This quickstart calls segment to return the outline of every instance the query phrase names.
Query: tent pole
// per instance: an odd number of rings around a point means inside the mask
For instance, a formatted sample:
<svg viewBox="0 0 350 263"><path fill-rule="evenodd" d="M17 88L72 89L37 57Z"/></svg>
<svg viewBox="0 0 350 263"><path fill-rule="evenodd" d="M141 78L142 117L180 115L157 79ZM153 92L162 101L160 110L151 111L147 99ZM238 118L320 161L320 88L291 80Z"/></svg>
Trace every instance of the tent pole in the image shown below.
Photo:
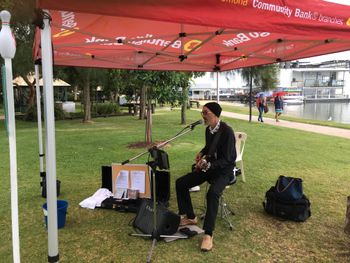
<svg viewBox="0 0 350 263"><path fill-rule="evenodd" d="M39 162L40 172L41 182L40 184L43 188L43 180L45 176L44 167L44 154L43 150L42 133L42 129L41 110L41 97L40 92L39 73L39 65L35 63L35 69L36 87L36 91L37 111L38 131L39 152Z"/></svg>
<svg viewBox="0 0 350 263"><path fill-rule="evenodd" d="M216 83L217 95L217 103L219 103L219 73L217 70L216 75L216 81L217 79Z"/></svg>
<svg viewBox="0 0 350 263"><path fill-rule="evenodd" d="M16 141L15 114L14 107L14 101L12 81L13 77L12 72L12 63L11 59L5 59L7 89L8 115L8 133L9 137L10 157L10 167L11 189L11 202L12 232L13 254L13 262L20 262L19 245L19 232L18 209L18 195L17 172L17 164Z"/></svg>
<svg viewBox="0 0 350 263"><path fill-rule="evenodd" d="M45 135L46 168L47 172L46 180L47 198L47 210L48 214L47 218L48 234L48 262L59 262L58 244L57 203L56 178L56 154L55 131L54 106L53 83L53 75L51 33L51 29L48 15L44 17L44 27L42 30L41 38L42 52L42 64L44 97ZM48 14L47 10L43 11Z"/></svg>
<svg viewBox="0 0 350 263"><path fill-rule="evenodd" d="M0 14L2 22L2 26L0 34L0 43L1 41L0 50L1 55L4 59L5 63L6 95L7 103L7 127L9 142L10 173L11 202L12 237L13 255L13 263L20 263L19 227L18 212L18 195L17 172L17 163L16 140L15 114L14 105L13 85L12 82L13 78L12 67L12 60L16 52L15 40L13 38L11 30L9 26L11 15L9 12L4 10Z"/></svg>

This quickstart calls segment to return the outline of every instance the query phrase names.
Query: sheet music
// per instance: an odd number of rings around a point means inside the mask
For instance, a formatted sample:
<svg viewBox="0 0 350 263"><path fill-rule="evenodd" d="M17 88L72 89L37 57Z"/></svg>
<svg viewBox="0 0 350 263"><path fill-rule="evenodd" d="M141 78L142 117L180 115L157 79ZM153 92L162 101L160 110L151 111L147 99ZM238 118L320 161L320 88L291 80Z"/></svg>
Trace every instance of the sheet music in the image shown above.
<svg viewBox="0 0 350 263"><path fill-rule="evenodd" d="M114 193L114 198L119 199L120 199L124 198L127 189L121 188L117 188L115 194Z"/></svg>
<svg viewBox="0 0 350 263"><path fill-rule="evenodd" d="M129 186L129 171L125 170L121 170L119 173L119 174L116 179L116 189L122 188L127 189Z"/></svg>
<svg viewBox="0 0 350 263"><path fill-rule="evenodd" d="M137 171L135 170L130 172L131 180L131 189L138 190L139 190L140 193L144 194L145 192L145 172L143 171Z"/></svg>

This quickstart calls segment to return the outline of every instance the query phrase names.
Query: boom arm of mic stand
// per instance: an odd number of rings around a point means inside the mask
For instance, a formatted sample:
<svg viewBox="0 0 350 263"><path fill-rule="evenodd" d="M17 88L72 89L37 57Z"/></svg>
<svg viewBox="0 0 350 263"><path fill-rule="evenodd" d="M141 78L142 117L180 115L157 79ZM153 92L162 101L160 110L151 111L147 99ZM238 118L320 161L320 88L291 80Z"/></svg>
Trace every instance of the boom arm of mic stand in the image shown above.
<svg viewBox="0 0 350 263"><path fill-rule="evenodd" d="M149 150L148 150L144 152L139 154L136 156L130 159L126 160L121 163L123 165L128 163L136 159L149 152Z"/></svg>
<svg viewBox="0 0 350 263"><path fill-rule="evenodd" d="M163 147L170 142L182 136L183 135L184 135L193 130L194 129L189 128L191 127L186 127L186 129L185 129L181 132L172 138L168 139L168 140L161 143L155 146L155 147L159 149Z"/></svg>
<svg viewBox="0 0 350 263"><path fill-rule="evenodd" d="M131 158L122 162L121 164L123 165L128 163L136 159L149 152L151 150L149 149L155 148L159 149L163 147L170 142L184 135L193 130L194 129L188 126L180 132L180 133L173 137L155 146L153 146L146 151L139 154L134 157Z"/></svg>

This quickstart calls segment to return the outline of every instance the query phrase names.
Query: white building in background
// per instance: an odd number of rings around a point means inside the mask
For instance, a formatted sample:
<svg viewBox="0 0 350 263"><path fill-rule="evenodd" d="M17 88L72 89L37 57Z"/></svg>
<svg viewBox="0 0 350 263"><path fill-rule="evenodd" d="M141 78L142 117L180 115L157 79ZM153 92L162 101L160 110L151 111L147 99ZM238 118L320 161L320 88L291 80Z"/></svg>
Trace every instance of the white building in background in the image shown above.
<svg viewBox="0 0 350 263"><path fill-rule="evenodd" d="M350 60L334 60L330 61L312 63L295 61L291 62L280 63L280 68L278 76L279 81L278 88L294 95L298 94L306 100L332 100L337 99L342 100L350 98ZM236 95L244 94L249 92L249 87L238 71L234 73L225 73L227 72L218 73L219 77L218 86L217 83L217 73L207 73L202 77L194 79L192 86L190 88L190 96L192 100L209 99L216 99L217 87L219 88L220 100L231 100Z"/></svg>
<svg viewBox="0 0 350 263"><path fill-rule="evenodd" d="M286 91L290 91L299 92L303 95L305 100L321 100L346 99L350 98L350 60L337 60L335 61L329 61L314 63L306 63L301 64L297 62L288 63L281 63L279 75L279 80L280 82L279 87Z"/></svg>
<svg viewBox="0 0 350 263"><path fill-rule="evenodd" d="M219 89L220 99L227 99L231 98L236 94L241 94L245 92L248 87L245 87L245 84L240 74L235 72L223 72L219 73L213 72L215 73L207 73L202 77L194 79L192 84L190 88L190 95L191 99L195 100L208 99L215 99L217 92L217 86ZM217 82L217 76L219 77Z"/></svg>

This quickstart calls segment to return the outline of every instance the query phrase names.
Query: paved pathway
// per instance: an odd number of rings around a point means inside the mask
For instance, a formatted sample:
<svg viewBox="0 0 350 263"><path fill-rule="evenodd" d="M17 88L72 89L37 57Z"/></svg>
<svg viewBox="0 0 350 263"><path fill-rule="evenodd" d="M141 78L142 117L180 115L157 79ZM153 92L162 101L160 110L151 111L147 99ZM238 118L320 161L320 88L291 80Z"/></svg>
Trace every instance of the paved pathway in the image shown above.
<svg viewBox="0 0 350 263"><path fill-rule="evenodd" d="M281 121L277 122L274 119L263 117L264 123L262 123L262 125L266 124L285 127L290 128L306 131L318 133L327 135L341 137L345 138L350 139L350 130L348 129L344 129L325 126L315 125L308 124L288 121L284 120L279 120ZM247 115L228 112L223 111L222 114L223 116L228 117L245 120L249 120L249 116ZM257 116L252 116L252 121L257 122Z"/></svg>
<svg viewBox="0 0 350 263"><path fill-rule="evenodd" d="M296 129L306 131L323 134L327 135L340 137L350 139L350 130L348 129L344 129L325 126L316 125L294 122L284 120L280 120L280 122L276 122L275 119L263 117L264 123L260 123L263 125L267 124L270 125L279 126ZM235 113L224 111L220 115L227 117L239 119L248 121L249 119L249 115ZM257 116L252 116L252 121L257 122Z"/></svg>

